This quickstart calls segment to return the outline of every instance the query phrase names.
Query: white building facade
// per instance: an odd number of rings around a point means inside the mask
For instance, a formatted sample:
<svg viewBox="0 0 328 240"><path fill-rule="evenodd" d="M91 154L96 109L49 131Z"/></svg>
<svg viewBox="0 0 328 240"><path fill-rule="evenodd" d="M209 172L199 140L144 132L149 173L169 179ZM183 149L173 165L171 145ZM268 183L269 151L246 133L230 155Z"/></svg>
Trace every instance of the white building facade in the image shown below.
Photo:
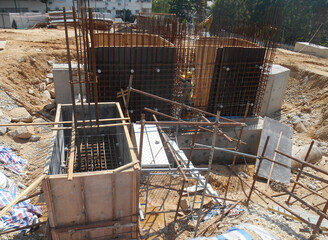
<svg viewBox="0 0 328 240"><path fill-rule="evenodd" d="M149 13L152 9L152 0L90 0L90 4L94 11L95 12L108 13L105 15L113 19L118 16L123 16L126 10L131 10L132 15L136 15L141 12L145 12ZM73 5L73 1L73 0L48 0L47 5L39 0L0 0L0 12L46 12L47 7L49 11L57 11L62 10L62 7L65 6L67 10L71 10ZM76 3L76 0L74 0L74 3Z"/></svg>

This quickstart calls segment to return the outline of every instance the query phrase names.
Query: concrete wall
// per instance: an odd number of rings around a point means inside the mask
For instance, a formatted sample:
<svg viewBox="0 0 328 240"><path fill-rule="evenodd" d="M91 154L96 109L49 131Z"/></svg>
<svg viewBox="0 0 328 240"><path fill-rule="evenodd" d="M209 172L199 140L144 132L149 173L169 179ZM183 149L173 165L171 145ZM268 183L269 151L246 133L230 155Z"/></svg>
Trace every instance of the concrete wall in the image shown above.
<svg viewBox="0 0 328 240"><path fill-rule="evenodd" d="M20 0L16 0L16 5L14 0L0 0L0 12L9 12L16 13L16 6L17 6L18 13L19 12L45 12L46 10L46 4L43 3L39 0L23 0L25 1Z"/></svg>
<svg viewBox="0 0 328 240"><path fill-rule="evenodd" d="M319 57L328 58L328 48L326 47L314 44L311 44L307 42L297 42L295 45L294 51L308 54L313 55Z"/></svg>
<svg viewBox="0 0 328 240"><path fill-rule="evenodd" d="M53 73L55 89L56 99L56 103L59 104L68 104L72 103L71 90L71 88L69 82L69 71L68 64L54 64L53 67ZM78 84L75 84L74 87L75 94L75 98L80 93L80 89ZM72 67L73 72L73 76L77 74L77 64L73 64ZM82 77L85 73L81 73ZM84 87L83 85L83 89L84 91Z"/></svg>
<svg viewBox="0 0 328 240"><path fill-rule="evenodd" d="M39 13L34 13L28 12L30 13L0 13L0 28L4 28L7 29L11 28L24 29L33 27L36 24L42 22L47 22L49 17L45 14Z"/></svg>
<svg viewBox="0 0 328 240"><path fill-rule="evenodd" d="M269 116L273 115L276 111L280 110L282 105L290 74L290 70L289 69L279 65L273 64L269 74L268 81L265 93L263 100L262 107L259 115L264 117L265 116Z"/></svg>
<svg viewBox="0 0 328 240"><path fill-rule="evenodd" d="M248 144L246 145L240 145L240 151L246 153L253 154L257 155L257 152L261 134L263 122L263 118L250 118L246 120L247 127L243 130L242 140ZM209 155L210 151L201 150L197 150L193 152L192 160L194 164L207 164L209 159ZM216 150L214 157L214 163L222 164L225 163L231 164L233 158L233 154L225 153ZM196 142L202 144L211 146L211 144L213 133L203 132L197 135ZM192 140L193 134L183 134L178 137L178 143L179 147L190 147ZM216 143L216 147L229 148L233 148L236 146L236 142L231 143L221 136L217 136ZM236 138L237 140L240 132L240 127L223 127L222 130L225 133L230 137ZM238 162L244 163L245 159L239 156L237 159ZM184 150L186 156L189 156L189 150Z"/></svg>

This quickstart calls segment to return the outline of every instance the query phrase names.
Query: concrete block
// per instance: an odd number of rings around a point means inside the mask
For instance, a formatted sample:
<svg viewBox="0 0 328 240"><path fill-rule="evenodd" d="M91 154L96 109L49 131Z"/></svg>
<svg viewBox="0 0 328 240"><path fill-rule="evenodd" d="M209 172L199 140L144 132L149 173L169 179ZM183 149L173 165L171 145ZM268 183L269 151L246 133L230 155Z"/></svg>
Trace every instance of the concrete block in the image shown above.
<svg viewBox="0 0 328 240"><path fill-rule="evenodd" d="M270 116L277 111L280 110L282 105L285 92L287 88L288 80L290 75L290 71L289 69L279 65L273 64L269 73L267 85L265 93L262 104L261 110L259 115L264 117L265 116Z"/></svg>
<svg viewBox="0 0 328 240"><path fill-rule="evenodd" d="M69 75L69 69L68 64L53 64L53 76L55 88L56 102L58 104L68 104L72 103L71 90ZM73 80L76 79L77 69L78 65L73 63L72 68L72 73L74 77ZM78 84L74 84L75 99L80 93L80 88ZM83 83L82 86L84 95L85 93L85 88ZM81 76L84 76L84 72L82 71ZM82 66L81 65L81 70L82 70Z"/></svg>
<svg viewBox="0 0 328 240"><path fill-rule="evenodd" d="M294 49L295 52L299 52L308 54L324 58L328 58L328 48L323 46L318 45L307 42L296 42Z"/></svg>
<svg viewBox="0 0 328 240"><path fill-rule="evenodd" d="M282 132L282 135L278 150L287 154L290 155L292 154L292 140L293 130L292 128L273 119L266 117L265 116L261 138L257 155L261 155L267 138L269 135L270 137L265 153L265 156L273 160L275 154L275 150L277 146L279 140L280 132ZM290 181L290 169L274 163L273 167L273 171L270 179L289 185ZM259 172L258 176L262 178L268 179L272 165L272 161L263 160ZM290 167L292 160L277 153L275 161L286 165ZM258 168L259 160L256 160L256 169Z"/></svg>
<svg viewBox="0 0 328 240"><path fill-rule="evenodd" d="M240 152L242 152L256 155L258 149L263 123L263 118L248 118L246 122L247 126L243 129L242 141L246 142L246 145L240 145ZM207 164L209 159L209 155L210 151L196 150L192 154L192 162L195 164ZM215 151L214 158L214 162L220 164L227 163L231 163L233 159L233 154L221 152L222 151ZM193 133L187 133L178 135L178 141L179 147L189 147L192 141ZM211 143L213 134L208 132L202 132L197 135L196 143L198 143L211 146ZM239 135L241 127L221 127L222 131L230 137L237 139ZM216 140L216 146L226 148L232 148L236 146L235 142L231 143L221 136L218 136ZM245 160L250 160L242 157L237 157L237 163L245 163ZM189 150L184 150L186 156L189 156ZM242 121L242 119L236 119L236 121Z"/></svg>
<svg viewBox="0 0 328 240"><path fill-rule="evenodd" d="M4 50L6 45L6 41L0 41L0 50Z"/></svg>

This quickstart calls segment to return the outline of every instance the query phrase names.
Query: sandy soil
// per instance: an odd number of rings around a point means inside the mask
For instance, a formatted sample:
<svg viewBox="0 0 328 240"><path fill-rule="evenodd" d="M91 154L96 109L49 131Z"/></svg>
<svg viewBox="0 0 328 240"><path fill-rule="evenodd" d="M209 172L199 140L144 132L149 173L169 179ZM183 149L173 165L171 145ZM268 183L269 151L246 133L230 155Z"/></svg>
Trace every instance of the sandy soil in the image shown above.
<svg viewBox="0 0 328 240"><path fill-rule="evenodd" d="M0 51L0 108L5 112L18 105L23 106L33 115L34 121L44 121L53 117L50 112L45 110L44 106L53 102L40 91L40 87L47 74L51 72L53 63L66 63L66 50L64 29L35 29L33 30L0 30L0 40L7 40L6 50ZM291 74L282 110L276 117L285 123L292 125L292 118L296 115L302 118L307 131L303 133L295 131L294 144L303 145L314 139L321 144L323 150L327 148L328 135L323 128L326 124L328 116L327 104L328 98L328 60L279 49L276 53L274 63L279 64L291 69ZM310 235L299 230L307 227L294 220L287 220L283 217L268 210L271 205L262 200L260 196L254 194L250 207L242 206L245 210L242 215L235 217L225 217L217 229L211 229L205 234L214 236L222 233L231 227L242 222L246 222L261 226L282 239L306 239ZM11 147L20 155L30 161L26 176L15 179L27 185L42 171L48 143L51 133L49 127L36 127L37 134L42 137L37 143L15 141L6 135L0 137L0 143ZM171 223L174 218L174 213L148 215L142 226L146 235L150 239L186 239L192 236L193 227L190 220L184 215L179 215L178 220L175 224ZM150 203L149 210L175 210L178 199L178 192L173 190L157 189L150 192ZM210 183L221 194L225 187L228 174L228 169L224 166L216 165L211 173ZM248 188L241 184L239 178L233 176L228 198L241 200L246 198L244 191L248 192ZM244 172L244 181L251 185L254 166L249 164L249 169L242 165L236 168L237 173ZM7 235L8 239L37 239L43 237L41 230L26 238L20 234ZM169 186L180 190L179 179L173 179L170 186L168 179L160 179L158 184ZM317 204L320 200L316 195L307 196L307 201ZM328 153L324 151L324 158L318 165L328 170L326 163ZM266 190L264 182L259 182L255 185L262 190ZM328 189L320 191L323 196L328 197ZM53 90L54 86L52 82L45 87L49 90ZM297 193L301 195L305 194L302 189L297 188ZM269 187L268 194L278 193ZM276 198L282 202L286 200L286 196ZM318 239L325 239L325 235L318 235ZM201 223L200 230L208 223ZM207 199L207 205L211 206L211 200ZM142 200L145 193L140 192ZM313 182L318 187L319 183ZM70 36L74 36L70 30ZM302 208L300 204L295 206ZM162 205L165 199L165 206ZM306 177L302 181L306 182Z"/></svg>

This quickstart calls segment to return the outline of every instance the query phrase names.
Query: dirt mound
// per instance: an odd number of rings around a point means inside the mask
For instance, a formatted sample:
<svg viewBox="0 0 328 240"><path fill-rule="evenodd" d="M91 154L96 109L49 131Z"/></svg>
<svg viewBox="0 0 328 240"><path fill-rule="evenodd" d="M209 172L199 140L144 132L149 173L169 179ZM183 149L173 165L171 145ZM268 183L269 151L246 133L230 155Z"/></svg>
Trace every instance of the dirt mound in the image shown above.
<svg viewBox="0 0 328 240"><path fill-rule="evenodd" d="M0 80L0 88L4 91L19 104L23 106L32 114L42 110L45 105L51 103L51 99L49 99L49 95L44 93L46 90L51 91L54 89L54 83L45 83L46 75L51 72L53 63L66 63L66 47L64 30L50 29L35 29L33 30L0 30L1 37L7 41L5 49L0 52Z"/></svg>

